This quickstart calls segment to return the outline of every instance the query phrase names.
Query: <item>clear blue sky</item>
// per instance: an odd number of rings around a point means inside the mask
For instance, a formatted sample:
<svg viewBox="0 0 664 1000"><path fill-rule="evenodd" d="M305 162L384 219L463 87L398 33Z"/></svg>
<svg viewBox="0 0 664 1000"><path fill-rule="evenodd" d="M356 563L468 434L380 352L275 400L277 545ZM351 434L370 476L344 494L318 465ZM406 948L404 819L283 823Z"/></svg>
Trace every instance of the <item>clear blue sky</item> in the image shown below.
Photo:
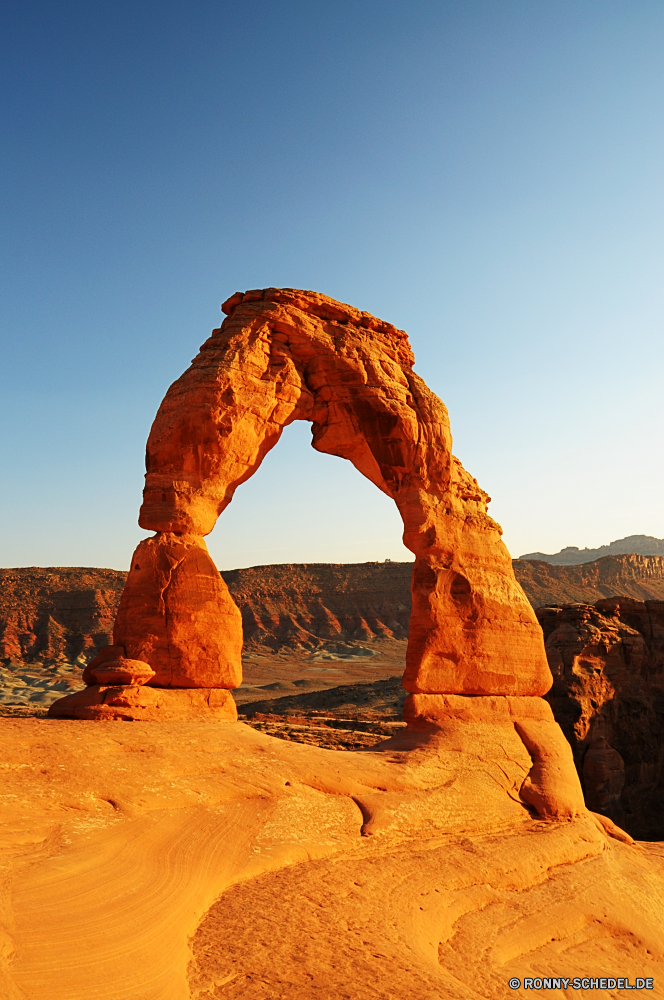
<svg viewBox="0 0 664 1000"><path fill-rule="evenodd" d="M664 281L664 6L660 0L488 0L265 2L36 2L6 5L0 45L2 296L0 565L95 565L125 568L141 532L137 526L146 436L162 395L220 320L219 305L234 290L272 285L316 289L388 320L409 331L421 376L449 405L456 454L490 494L511 553L604 543L633 532L664 536L662 438ZM352 561L407 558L394 505L345 462L312 452L307 425L294 425L222 517L208 544L220 567L291 561Z"/></svg>

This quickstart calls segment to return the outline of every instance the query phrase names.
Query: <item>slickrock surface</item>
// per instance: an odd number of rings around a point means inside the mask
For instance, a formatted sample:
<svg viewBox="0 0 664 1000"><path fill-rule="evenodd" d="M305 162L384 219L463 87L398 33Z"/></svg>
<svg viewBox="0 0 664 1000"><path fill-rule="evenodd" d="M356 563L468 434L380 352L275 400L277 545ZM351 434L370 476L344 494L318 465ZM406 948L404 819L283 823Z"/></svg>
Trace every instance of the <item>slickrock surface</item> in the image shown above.
<svg viewBox="0 0 664 1000"><path fill-rule="evenodd" d="M607 815L634 836L650 839L664 839L664 602L611 598L591 606L580 604L540 610L538 616L543 627L554 684L547 698L572 748L589 807Z"/></svg>
<svg viewBox="0 0 664 1000"><path fill-rule="evenodd" d="M392 634L398 641L407 638L411 605L410 586L413 563L368 563L352 564L281 564L226 571L221 573L242 616L245 650L251 655L255 650L268 655L277 651L302 650L343 658L343 647L332 649L330 643L341 642L353 648ZM127 573L119 571L89 568L32 568L0 569L0 660L28 663L70 663L87 661L112 640L112 628ZM575 602L591 604L602 598L622 595L644 600L664 600L664 557L623 555L577 566L553 566L540 562L512 561L515 574L534 608Z"/></svg>
<svg viewBox="0 0 664 1000"><path fill-rule="evenodd" d="M178 646L178 668L166 681L159 652L167 628L171 587L163 589L162 575L175 557L171 550L179 537L188 545L210 532L239 485L249 478L292 420L311 421L314 449L346 459L396 503L404 523L404 543L415 555L411 590L412 604L404 686L413 692L454 692L470 694L542 695L552 683L534 612L515 579L499 526L487 515L488 496L454 456L447 409L413 370L414 359L406 334L386 322L316 292L272 288L235 294L221 306L228 317L202 346L191 367L170 387L157 413L146 447L146 481L138 524L158 534L140 545L134 556L114 629L114 643L125 648L127 657L146 660L158 674L155 684L209 685L206 662L197 652L206 645L203 618L189 621L193 653L189 663L186 643ZM238 664L231 659L237 633L229 629L229 660L217 686L231 687ZM158 572L143 573L146 550ZM184 615L186 603L173 594L174 608Z"/></svg>
<svg viewBox="0 0 664 1000"><path fill-rule="evenodd" d="M512 976L644 976L664 983L664 853L661 846L631 846L610 836L585 812L566 822L544 823L533 817L518 795L532 762L512 725L458 722L408 753L390 741L379 751L340 753L270 738L238 723L121 723L45 720L4 720L0 728L2 772L0 850L4 867L0 995L16 1000L223 1000L237 998L416 1000L500 1000L533 992L507 988ZM609 990L573 993L608 999Z"/></svg>

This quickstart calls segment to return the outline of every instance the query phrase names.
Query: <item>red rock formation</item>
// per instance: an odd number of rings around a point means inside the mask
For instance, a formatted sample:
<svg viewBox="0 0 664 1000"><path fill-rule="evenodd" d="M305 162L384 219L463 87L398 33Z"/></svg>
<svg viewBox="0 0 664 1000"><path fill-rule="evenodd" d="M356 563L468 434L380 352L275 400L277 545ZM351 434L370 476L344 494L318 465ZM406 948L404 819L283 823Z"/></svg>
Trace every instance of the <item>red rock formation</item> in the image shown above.
<svg viewBox="0 0 664 1000"><path fill-rule="evenodd" d="M146 485L139 523L157 532L155 550L171 543L172 535L207 535L239 486L254 473L287 424L303 418L313 422L313 448L348 459L396 503L404 521L404 542L416 555L412 584L413 606L404 687L414 692L452 692L472 694L542 695L551 683L536 618L515 578L499 527L486 513L488 497L452 455L447 409L412 370L413 356L405 334L383 321L313 292L269 289L235 294L223 307L229 316L202 347L191 368L170 388L158 412L148 441ZM131 598L115 626L115 642L138 656L127 629ZM158 580L154 576L151 591L141 589L141 600L162 615ZM151 650L140 653L161 675ZM181 675L191 684L197 668L194 664ZM236 681L229 675L218 682L230 686Z"/></svg>
<svg viewBox="0 0 664 1000"><path fill-rule="evenodd" d="M128 684L113 680L110 686L105 682L86 688L85 691L65 696L54 703L48 712L51 717L106 721L120 720L135 721L182 721L206 718L222 721L237 721L237 711L234 699L228 690L217 688L158 688Z"/></svg>
<svg viewBox="0 0 664 1000"><path fill-rule="evenodd" d="M191 367L170 387L157 413L146 447L146 482L139 524L157 533L136 549L114 627L113 643L125 659L146 662L155 674L147 683L153 687L232 688L241 681L241 618L203 542L239 486L253 474L286 425L299 418L313 422L313 448L346 459L396 502L404 523L404 543L414 554L410 632L403 686L415 694L540 696L549 689L551 678L536 617L516 579L498 526L487 514L488 497L452 454L447 409L413 371L414 358L405 333L376 318L313 292L269 289L234 295L222 308L229 316L204 345ZM561 802L548 814L565 815L576 807ZM80 710L87 713L94 691L81 694ZM78 695L67 698L67 710L76 713ZM62 714L63 706L54 705L50 714Z"/></svg>
<svg viewBox="0 0 664 1000"><path fill-rule="evenodd" d="M113 625L126 574L115 570L78 567L47 568L27 567L12 569L0 569L0 660L22 662L44 661L48 662L88 660L111 641Z"/></svg>
<svg viewBox="0 0 664 1000"><path fill-rule="evenodd" d="M230 596L227 586L211 560L204 541L200 536L163 533L140 543L134 554L114 626L114 643L125 648L128 657L149 663L156 675L148 683L160 687L209 687L232 688L241 684L242 622L240 612Z"/></svg>
<svg viewBox="0 0 664 1000"><path fill-rule="evenodd" d="M513 560L513 566L516 577L535 608L577 602L592 604L601 599L617 595L626 596L642 600L664 600L664 559L660 556L647 556L635 554L625 554L616 556L607 556L593 562L576 565L553 565L543 561L523 560Z"/></svg>
<svg viewBox="0 0 664 1000"><path fill-rule="evenodd" d="M314 649L330 639L365 642L377 638L407 639L411 608L410 586L413 564L405 562L371 562L356 564L288 564L260 566L220 572L241 614L245 649L254 647ZM0 569L0 660L30 663L87 660L112 639L113 624L127 574L121 571L73 567L59 568ZM578 566L560 566L513 560L515 574L533 608L577 602L591 604L602 598L620 595L646 600L664 600L664 558L656 556L621 555Z"/></svg>
<svg viewBox="0 0 664 1000"><path fill-rule="evenodd" d="M365 642L378 638L407 639L411 607L410 584L413 564L403 562L367 563L355 564L289 564L261 566L221 572L242 615L245 647L260 646L275 650L285 647L315 649L330 640Z"/></svg>
<svg viewBox="0 0 664 1000"><path fill-rule="evenodd" d="M490 733L498 742L502 741L507 755L509 745L515 741L527 750L533 763L519 789L520 798L532 807L543 820L557 821L573 819L586 813L583 795L570 748L546 701L538 697L467 697L455 695L410 694L404 702L403 716L408 724L408 733L391 740L395 748L404 743L414 746L413 736L430 732L449 749L453 749L459 724L480 724L484 736Z"/></svg>
<svg viewBox="0 0 664 1000"><path fill-rule="evenodd" d="M155 673L149 665L142 661L127 658L121 655L116 658L105 660L100 664L92 667L89 671L92 676L91 683L102 685L123 685L140 686L155 678Z"/></svg>
<svg viewBox="0 0 664 1000"><path fill-rule="evenodd" d="M591 810L604 813L634 836L649 839L664 838L664 602L614 598L598 601L594 606L580 604L542 609L537 613L545 634L547 654L555 681L547 698L574 752L577 768L582 777L587 804Z"/></svg>

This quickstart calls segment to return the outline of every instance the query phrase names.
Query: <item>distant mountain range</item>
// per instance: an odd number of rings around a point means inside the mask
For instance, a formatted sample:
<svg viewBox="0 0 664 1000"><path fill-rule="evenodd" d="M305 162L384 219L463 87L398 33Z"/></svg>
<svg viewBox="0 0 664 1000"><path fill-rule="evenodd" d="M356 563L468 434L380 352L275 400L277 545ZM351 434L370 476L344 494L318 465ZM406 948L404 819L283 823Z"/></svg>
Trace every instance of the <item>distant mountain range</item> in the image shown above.
<svg viewBox="0 0 664 1000"><path fill-rule="evenodd" d="M603 557L627 554L652 555L664 556L664 539L643 535L631 535L594 549L569 546L554 554L548 554L540 552L533 552L519 556L518 560L537 560L556 565L577 565L594 561Z"/></svg>
<svg viewBox="0 0 664 1000"><path fill-rule="evenodd" d="M242 614L246 649L329 651L333 647L338 655L353 653L348 644L364 644L375 639L406 639L411 611L410 585L413 563L393 563L269 565L221 572ZM123 571L91 568L32 568L0 569L0 662L85 662L111 640L113 623L126 575ZM618 595L640 600L664 601L664 557L625 554L605 557L585 565L565 566L529 558L513 561L515 574L534 608L577 603L591 605L601 599Z"/></svg>

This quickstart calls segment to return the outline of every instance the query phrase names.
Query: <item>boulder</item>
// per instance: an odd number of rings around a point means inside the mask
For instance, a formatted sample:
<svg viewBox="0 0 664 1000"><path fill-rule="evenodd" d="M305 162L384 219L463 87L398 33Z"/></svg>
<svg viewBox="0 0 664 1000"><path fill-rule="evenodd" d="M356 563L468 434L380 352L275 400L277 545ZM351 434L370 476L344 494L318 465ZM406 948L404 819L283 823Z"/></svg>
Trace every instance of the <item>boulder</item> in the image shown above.
<svg viewBox="0 0 664 1000"><path fill-rule="evenodd" d="M131 685L140 686L155 678L155 673L149 665L143 661L122 657L107 661L92 670L96 683L100 685Z"/></svg>

